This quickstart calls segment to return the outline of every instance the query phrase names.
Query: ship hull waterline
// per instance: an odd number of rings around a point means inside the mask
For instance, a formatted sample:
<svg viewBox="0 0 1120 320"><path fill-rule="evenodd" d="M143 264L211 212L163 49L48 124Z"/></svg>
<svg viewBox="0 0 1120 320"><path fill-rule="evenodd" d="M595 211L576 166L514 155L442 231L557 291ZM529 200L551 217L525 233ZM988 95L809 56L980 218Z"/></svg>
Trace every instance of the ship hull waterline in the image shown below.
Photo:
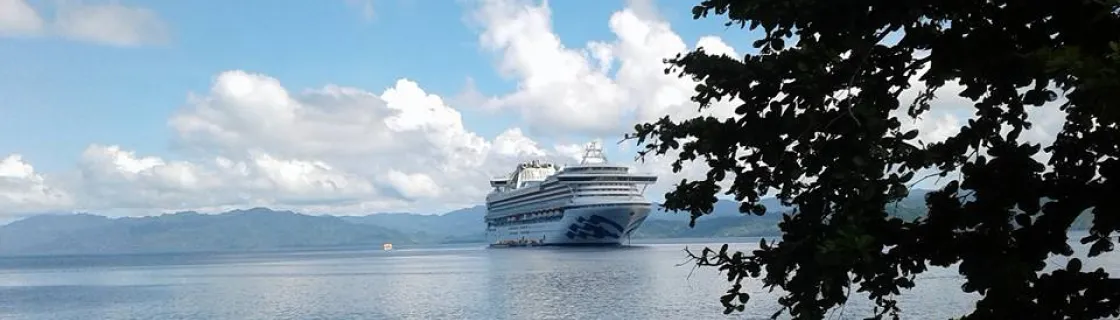
<svg viewBox="0 0 1120 320"><path fill-rule="evenodd" d="M639 228L651 211L651 204L639 202L631 203L613 203L570 205L555 208L563 214L557 219L535 222L498 225L488 227L486 235L490 247L560 246L618 246L628 243L629 236Z"/></svg>

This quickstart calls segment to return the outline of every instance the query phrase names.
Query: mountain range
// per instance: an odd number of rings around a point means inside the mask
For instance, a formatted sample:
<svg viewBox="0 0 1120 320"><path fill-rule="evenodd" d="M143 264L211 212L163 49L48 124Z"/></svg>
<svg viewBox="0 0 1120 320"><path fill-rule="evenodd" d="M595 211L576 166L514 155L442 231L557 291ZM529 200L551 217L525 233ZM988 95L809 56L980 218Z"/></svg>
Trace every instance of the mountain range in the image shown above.
<svg viewBox="0 0 1120 320"><path fill-rule="evenodd" d="M426 215L407 213L381 213L359 216L306 215L293 212L258 208L231 211L219 214L205 214L186 212L144 217L111 218L92 214L63 214L31 216L0 227L0 255L122 254L184 252L232 252L332 248L379 248L382 243L411 244L483 243L485 206L479 205L436 215ZM762 201L769 213L761 216L739 214L736 201L720 200L715 204L713 212L700 218L692 229L688 225L688 213L656 210L633 235L632 239L772 236L779 234L778 225L783 214L791 209L781 206L776 199L769 198ZM887 208L892 215L909 220L924 215L924 190L915 190L905 199Z"/></svg>

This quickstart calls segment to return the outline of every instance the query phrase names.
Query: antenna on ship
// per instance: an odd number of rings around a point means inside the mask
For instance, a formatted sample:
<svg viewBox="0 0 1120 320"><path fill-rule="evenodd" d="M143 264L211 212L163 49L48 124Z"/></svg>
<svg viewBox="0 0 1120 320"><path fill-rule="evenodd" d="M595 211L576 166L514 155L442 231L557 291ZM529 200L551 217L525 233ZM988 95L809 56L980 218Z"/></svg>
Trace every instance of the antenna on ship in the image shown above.
<svg viewBox="0 0 1120 320"><path fill-rule="evenodd" d="M581 160L580 164L587 164L589 159L596 159L603 163L607 162L607 160L598 141L591 141L585 148L583 157Z"/></svg>

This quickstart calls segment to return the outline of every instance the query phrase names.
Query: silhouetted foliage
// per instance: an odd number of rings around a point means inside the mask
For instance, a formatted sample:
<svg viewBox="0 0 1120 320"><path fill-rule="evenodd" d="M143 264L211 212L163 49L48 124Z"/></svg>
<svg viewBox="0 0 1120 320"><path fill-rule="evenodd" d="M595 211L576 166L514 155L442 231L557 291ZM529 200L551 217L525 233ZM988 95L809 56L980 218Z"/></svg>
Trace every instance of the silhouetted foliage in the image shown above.
<svg viewBox="0 0 1120 320"><path fill-rule="evenodd" d="M1091 211L1092 227L1081 243L1092 243L1089 258L1114 249L1110 235L1120 227L1120 128L1116 103L1120 100L1120 0L1021 1L926 1L706 0L692 10L695 18L724 14L730 25L766 31L753 45L760 52L738 59L695 51L667 60L666 73L678 72L700 81L693 99L703 110L713 102L734 97L742 100L731 120L705 117L676 121L666 118L638 125L630 136L641 146L640 156L679 152L673 167L678 171L683 161L704 161L712 167L704 181L682 181L666 197L665 208L692 212L693 218L710 212L717 193L724 192L743 202L741 212L763 213L757 202L772 189L783 204L799 208L783 217L781 240L749 253L709 250L691 255L699 265L719 267L733 284L723 301L728 313L743 309L749 297L740 291L744 278L760 278L765 287L785 290L777 316L786 311L795 318L822 319L827 311L847 301L851 287L877 304L875 318L900 316L894 296L914 285L914 276L932 266L957 266L966 280L962 290L983 295L966 319L1095 318L1120 315L1120 282L1101 269L1082 271L1080 259L1072 259L1064 269L1043 273L1048 255L1072 255L1067 232L1079 213ZM943 143L917 144L918 131L901 132L901 123L929 111L934 91L954 79L966 88L958 94L974 102L975 117ZM950 182L926 197L928 216L910 222L890 217L883 207L906 196L910 187L931 170ZM1050 147L1021 142L1020 134L1031 126L1026 117L1029 108L1061 108L1066 122ZM912 75L925 86L914 101L899 101L900 92L912 85ZM1051 154L1047 166L1033 158L1041 149ZM1059 89L1067 100L1059 106L1043 104L1057 101ZM716 183L726 178L734 182L726 191Z"/></svg>

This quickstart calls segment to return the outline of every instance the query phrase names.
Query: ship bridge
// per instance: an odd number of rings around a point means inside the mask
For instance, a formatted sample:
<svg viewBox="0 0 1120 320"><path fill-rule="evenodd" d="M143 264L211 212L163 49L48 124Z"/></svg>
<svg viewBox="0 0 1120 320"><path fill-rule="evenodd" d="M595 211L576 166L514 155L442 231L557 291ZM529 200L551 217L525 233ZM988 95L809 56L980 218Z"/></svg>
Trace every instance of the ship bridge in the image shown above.
<svg viewBox="0 0 1120 320"><path fill-rule="evenodd" d="M657 179L655 175L647 175L631 173L628 166L610 164L603 153L601 145L593 141L585 150L581 162L576 165L569 166L562 168L555 178L559 182L570 184L612 182L619 182L644 186L655 183Z"/></svg>

